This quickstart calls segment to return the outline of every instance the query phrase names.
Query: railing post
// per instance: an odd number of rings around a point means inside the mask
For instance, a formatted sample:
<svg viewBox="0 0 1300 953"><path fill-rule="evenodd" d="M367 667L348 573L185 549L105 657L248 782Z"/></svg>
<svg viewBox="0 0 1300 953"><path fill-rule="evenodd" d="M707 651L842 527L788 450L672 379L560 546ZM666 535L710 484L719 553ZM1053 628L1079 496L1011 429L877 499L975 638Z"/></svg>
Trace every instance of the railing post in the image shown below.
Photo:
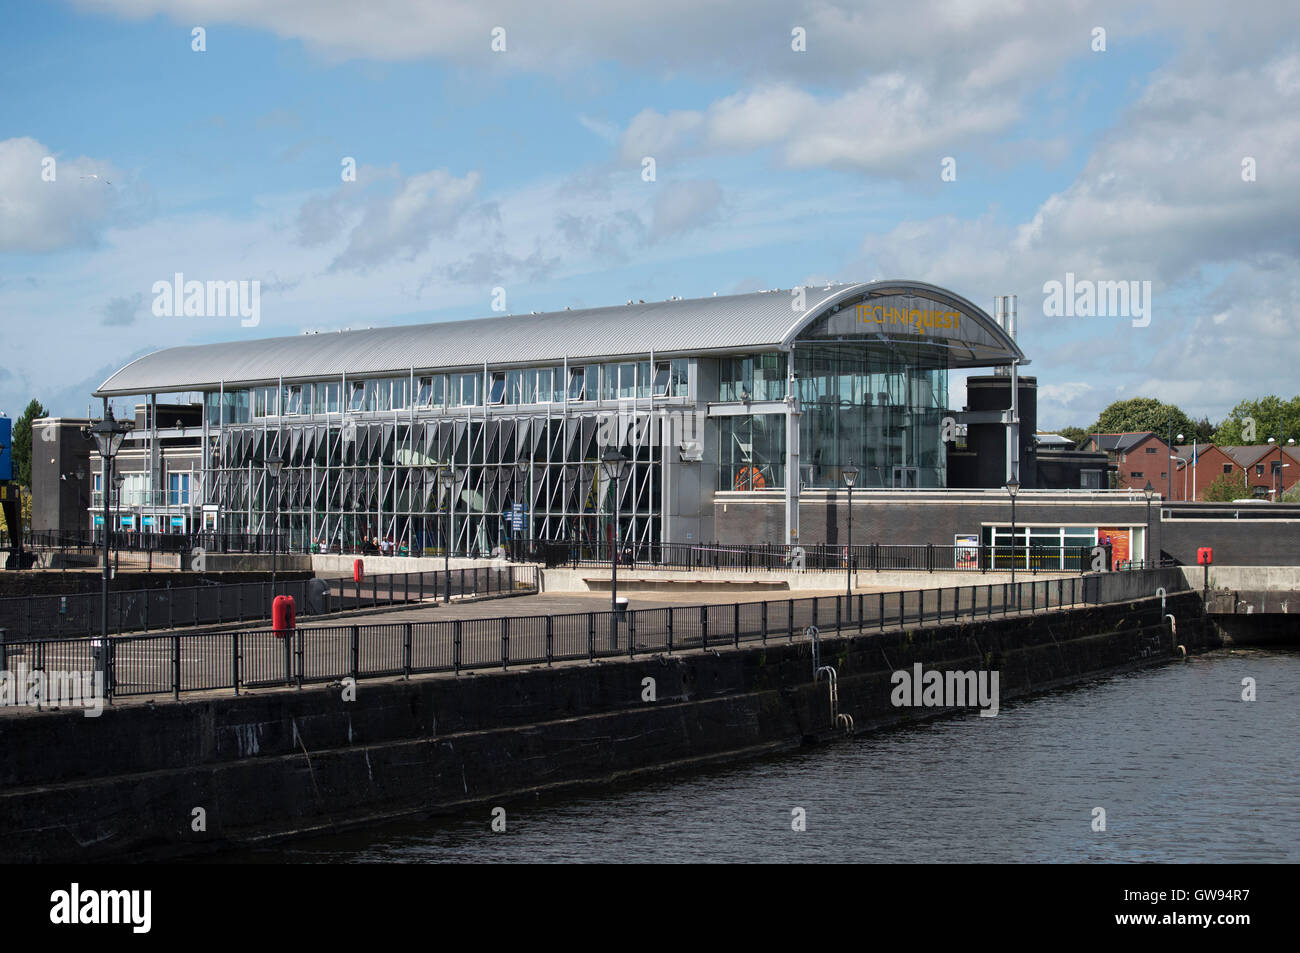
<svg viewBox="0 0 1300 953"><path fill-rule="evenodd" d="M545 631L545 640L546 663L549 668L552 664L553 658L553 616L546 616Z"/></svg>
<svg viewBox="0 0 1300 953"><path fill-rule="evenodd" d="M232 647L232 662L233 684L234 694L239 695L240 670L239 631L237 630L231 633Z"/></svg>
<svg viewBox="0 0 1300 953"><path fill-rule="evenodd" d="M502 667L503 671L508 668L509 650L509 639L510 635L509 628L509 617L502 617L501 622L501 629L502 633L501 644L501 649Z"/></svg>
<svg viewBox="0 0 1300 953"><path fill-rule="evenodd" d="M283 648L284 678L286 685L292 685L293 681L292 646L289 635L285 634L282 638Z"/></svg>
<svg viewBox="0 0 1300 953"><path fill-rule="evenodd" d="M768 631L767 610L768 602L761 602L761 640L763 645L766 645Z"/></svg>
<svg viewBox="0 0 1300 953"><path fill-rule="evenodd" d="M175 634L172 639L173 643L172 667L173 671L173 692L174 700L179 700L180 688L180 638L179 634Z"/></svg>
<svg viewBox="0 0 1300 953"><path fill-rule="evenodd" d="M667 652L671 655L674 647L673 622L674 607L667 607Z"/></svg>
<svg viewBox="0 0 1300 953"><path fill-rule="evenodd" d="M305 649L306 629L296 627L293 631L294 651L296 662L296 686L300 691L303 686L305 667Z"/></svg>
<svg viewBox="0 0 1300 953"><path fill-rule="evenodd" d="M700 606L700 617L702 648L707 648L708 644L708 618L706 606Z"/></svg>
<svg viewBox="0 0 1300 953"><path fill-rule="evenodd" d="M933 555L934 547L932 543L926 543L926 554L927 572L933 572Z"/></svg>
<svg viewBox="0 0 1300 953"><path fill-rule="evenodd" d="M843 597L837 594L835 597L835 624L837 636L842 634L842 620L843 616L842 605L842 601Z"/></svg>
<svg viewBox="0 0 1300 953"><path fill-rule="evenodd" d="M879 602L878 607L879 620L878 620L880 632L885 630L885 594L882 590L878 595Z"/></svg>
<svg viewBox="0 0 1300 953"><path fill-rule="evenodd" d="M790 599L788 602L788 641L792 644L794 637L794 600Z"/></svg>
<svg viewBox="0 0 1300 953"><path fill-rule="evenodd" d="M355 624L350 626L351 632L351 674L354 680L359 677L359 626Z"/></svg>
<svg viewBox="0 0 1300 953"><path fill-rule="evenodd" d="M636 629L636 619L638 610L630 610L627 612L628 626L628 651L629 659L634 658L634 653Z"/></svg>
<svg viewBox="0 0 1300 953"><path fill-rule="evenodd" d="M733 608L733 647L739 648L740 610L740 605L737 601Z"/></svg>
<svg viewBox="0 0 1300 953"><path fill-rule="evenodd" d="M461 620L454 620L454 672L458 675L460 671L462 658L462 624Z"/></svg>
<svg viewBox="0 0 1300 953"><path fill-rule="evenodd" d="M412 624L408 621L404 626L403 665L403 670L404 678L409 679L410 677L412 661Z"/></svg>
<svg viewBox="0 0 1300 953"><path fill-rule="evenodd" d="M588 648L589 662L594 662L594 636L595 632L594 619L594 613L590 611L587 615L588 619Z"/></svg>

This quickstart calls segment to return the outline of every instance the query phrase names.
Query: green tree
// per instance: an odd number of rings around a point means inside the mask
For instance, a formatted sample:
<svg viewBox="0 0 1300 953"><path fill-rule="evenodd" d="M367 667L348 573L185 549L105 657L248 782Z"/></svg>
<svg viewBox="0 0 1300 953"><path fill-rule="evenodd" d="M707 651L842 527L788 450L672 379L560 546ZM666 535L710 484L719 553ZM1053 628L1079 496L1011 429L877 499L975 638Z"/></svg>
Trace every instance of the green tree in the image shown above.
<svg viewBox="0 0 1300 953"><path fill-rule="evenodd" d="M1212 443L1214 440L1214 435L1218 427L1211 423L1208 417L1202 417L1202 420L1196 422L1195 426L1197 442L1201 444ZM1190 438L1191 435L1186 435Z"/></svg>
<svg viewBox="0 0 1300 953"><path fill-rule="evenodd" d="M33 420L49 416L48 411L38 400L33 399L27 406L21 417L12 425L12 444L13 474L14 481L30 489L31 477Z"/></svg>
<svg viewBox="0 0 1300 953"><path fill-rule="evenodd" d="M1220 475L1207 486L1203 492L1202 499L1211 502L1226 502L1245 497L1250 495L1250 491L1246 488L1241 478L1235 475L1226 473Z"/></svg>
<svg viewBox="0 0 1300 953"><path fill-rule="evenodd" d="M1300 503L1300 483L1296 483L1282 494L1279 499L1280 502L1293 503Z"/></svg>
<svg viewBox="0 0 1300 953"><path fill-rule="evenodd" d="M1300 442L1300 395L1286 401L1272 394L1264 397L1240 401L1229 415L1219 426L1214 435L1214 443L1222 445L1241 445L1264 444L1270 437L1284 444L1291 437Z"/></svg>
<svg viewBox="0 0 1300 953"><path fill-rule="evenodd" d="M1197 432L1195 422L1176 406L1151 398L1138 397L1114 402L1103 410L1097 422L1090 432L1101 433L1113 433L1150 431L1167 440L1171 419L1175 438L1179 432L1188 438Z"/></svg>
<svg viewBox="0 0 1300 953"><path fill-rule="evenodd" d="M1084 442L1088 439L1088 433L1084 428L1073 426L1058 430L1059 435L1074 442L1077 447L1081 447Z"/></svg>

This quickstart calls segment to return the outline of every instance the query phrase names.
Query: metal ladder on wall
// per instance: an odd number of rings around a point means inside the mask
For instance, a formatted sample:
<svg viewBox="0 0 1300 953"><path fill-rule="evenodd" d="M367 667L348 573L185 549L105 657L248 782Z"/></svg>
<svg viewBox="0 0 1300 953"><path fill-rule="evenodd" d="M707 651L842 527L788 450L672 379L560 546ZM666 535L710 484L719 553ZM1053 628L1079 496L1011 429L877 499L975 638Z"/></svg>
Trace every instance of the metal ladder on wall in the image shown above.
<svg viewBox="0 0 1300 953"><path fill-rule="evenodd" d="M814 682L819 682L824 675L828 683L831 724L835 727L842 727L846 733L852 733L854 729L854 721L850 714L838 712L838 682L836 669L829 665L821 665L820 652L820 634L817 626L809 626L805 631L812 643L813 668Z"/></svg>

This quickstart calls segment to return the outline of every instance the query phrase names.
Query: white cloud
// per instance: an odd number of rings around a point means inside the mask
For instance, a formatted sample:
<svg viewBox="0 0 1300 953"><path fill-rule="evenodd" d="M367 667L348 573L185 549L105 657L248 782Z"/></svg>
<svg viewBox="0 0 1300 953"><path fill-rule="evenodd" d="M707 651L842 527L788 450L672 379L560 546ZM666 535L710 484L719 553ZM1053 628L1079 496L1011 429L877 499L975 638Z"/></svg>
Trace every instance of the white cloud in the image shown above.
<svg viewBox="0 0 1300 953"><path fill-rule="evenodd" d="M64 248L91 245L110 221L119 203L121 174L109 161L83 157L62 159L53 149L29 137L0 140L0 251L45 253ZM53 181L44 178L47 169L52 169Z"/></svg>

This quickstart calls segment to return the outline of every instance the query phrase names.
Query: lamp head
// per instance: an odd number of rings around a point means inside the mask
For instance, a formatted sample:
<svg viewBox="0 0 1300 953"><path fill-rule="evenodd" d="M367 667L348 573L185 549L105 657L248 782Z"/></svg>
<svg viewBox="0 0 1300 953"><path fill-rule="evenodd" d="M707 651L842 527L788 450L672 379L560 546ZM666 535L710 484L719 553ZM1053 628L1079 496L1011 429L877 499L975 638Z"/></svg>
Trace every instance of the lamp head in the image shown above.
<svg viewBox="0 0 1300 953"><path fill-rule="evenodd" d="M1021 486L1020 480L1014 478L1007 481L1005 487L1012 498L1016 496Z"/></svg>
<svg viewBox="0 0 1300 953"><path fill-rule="evenodd" d="M607 447L601 458L601 464L608 478L615 481L621 480L628 463L628 458L617 449L612 447Z"/></svg>
<svg viewBox="0 0 1300 953"><path fill-rule="evenodd" d="M1148 479L1143 490L1145 496L1148 501L1152 500L1155 493L1155 491L1149 479Z"/></svg>
<svg viewBox="0 0 1300 953"><path fill-rule="evenodd" d="M284 466L284 459L277 454L271 454L265 458L265 466L272 478L278 479Z"/></svg>
<svg viewBox="0 0 1300 953"><path fill-rule="evenodd" d="M847 466L843 467L841 471L842 477L846 487L852 488L855 484L860 472L859 468L851 463Z"/></svg>

